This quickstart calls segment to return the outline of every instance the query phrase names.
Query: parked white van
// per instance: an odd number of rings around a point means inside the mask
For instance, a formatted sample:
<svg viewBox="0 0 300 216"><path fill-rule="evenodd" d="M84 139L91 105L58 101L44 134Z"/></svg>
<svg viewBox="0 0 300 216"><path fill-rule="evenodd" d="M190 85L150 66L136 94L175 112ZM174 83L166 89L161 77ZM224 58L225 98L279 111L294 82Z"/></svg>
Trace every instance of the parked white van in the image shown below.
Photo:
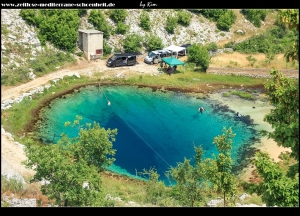
<svg viewBox="0 0 300 216"><path fill-rule="evenodd" d="M157 50L149 52L149 54L145 57L144 62L148 64L156 64L161 62L162 61L161 58L172 56L173 53L171 51L164 49L162 50Z"/></svg>

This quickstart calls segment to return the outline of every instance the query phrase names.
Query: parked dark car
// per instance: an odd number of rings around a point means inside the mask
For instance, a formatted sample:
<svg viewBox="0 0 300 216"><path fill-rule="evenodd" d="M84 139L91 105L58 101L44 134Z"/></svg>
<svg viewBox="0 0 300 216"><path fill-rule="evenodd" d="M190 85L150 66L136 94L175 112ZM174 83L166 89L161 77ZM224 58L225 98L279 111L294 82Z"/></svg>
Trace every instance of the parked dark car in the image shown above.
<svg viewBox="0 0 300 216"><path fill-rule="evenodd" d="M125 66L132 66L136 64L137 62L136 56L139 55L141 55L141 53L117 53L119 54L114 54L112 57L107 60L106 65L106 66L110 67Z"/></svg>
<svg viewBox="0 0 300 216"><path fill-rule="evenodd" d="M186 49L184 53L184 51L179 52L178 55L183 56L187 54L188 52L188 48L189 46L190 48L191 44L185 44L180 46L183 47Z"/></svg>

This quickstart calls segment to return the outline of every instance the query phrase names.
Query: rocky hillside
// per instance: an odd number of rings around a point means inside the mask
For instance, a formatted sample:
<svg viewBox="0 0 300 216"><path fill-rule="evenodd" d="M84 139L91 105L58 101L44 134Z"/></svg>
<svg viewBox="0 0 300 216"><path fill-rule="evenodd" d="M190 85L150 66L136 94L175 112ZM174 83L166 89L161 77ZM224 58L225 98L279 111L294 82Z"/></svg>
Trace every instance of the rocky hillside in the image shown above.
<svg viewBox="0 0 300 216"><path fill-rule="evenodd" d="M237 16L236 24L227 32L219 31L216 27L215 23L211 22L207 19L201 16L191 13L192 17L190 25L186 27L178 25L175 30L175 34L168 34L165 28L165 23L168 15L176 12L175 10L169 9L153 9L147 13L149 13L151 24L151 32L161 38L165 46L173 45L181 45L187 43L201 43L205 44L211 42L219 43L232 40L234 38L241 35L235 33L238 32L248 33L253 35L259 30L250 23L241 15L237 9L234 10ZM1 9L1 76L8 73L13 74L13 71L27 66L26 62L35 58L39 53L43 49L37 36L37 30L26 24L19 15L20 9ZM130 25L129 33L137 33L144 36L148 34L139 27L139 17L142 11L138 9L128 9L128 15L124 24ZM121 43L125 36L123 35L112 35L107 42L113 49L121 49ZM88 22L88 15L82 18L80 29L90 29L94 27ZM107 15L107 20L114 29L115 23ZM35 77L32 71L29 74L30 79ZM267 21L262 26L273 23L267 23ZM89 15L90 10L88 10Z"/></svg>

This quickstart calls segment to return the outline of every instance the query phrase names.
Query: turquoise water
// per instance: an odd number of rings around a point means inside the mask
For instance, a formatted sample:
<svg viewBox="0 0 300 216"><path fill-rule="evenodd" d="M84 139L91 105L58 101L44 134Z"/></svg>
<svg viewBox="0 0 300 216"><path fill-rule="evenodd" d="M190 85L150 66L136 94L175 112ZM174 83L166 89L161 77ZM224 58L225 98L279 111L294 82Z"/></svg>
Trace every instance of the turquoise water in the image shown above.
<svg viewBox="0 0 300 216"><path fill-rule="evenodd" d="M50 105L52 107L43 110L43 119L40 131L40 138L46 143L56 143L60 137L59 135L64 132L70 137L78 136L78 129L70 127L64 127L64 121L74 122L76 115L82 116L81 124L97 122L104 128L118 129L116 140L113 144L113 148L117 150L115 157L116 161L109 169L115 172L131 176L136 176L136 172L141 172L145 169L155 168L160 175L160 179L167 182L164 173L172 166L176 166L177 162L183 162L184 157L191 158L195 155L194 146L202 145L205 152L205 157L212 157L212 153L217 155L217 149L212 143L214 137L222 134L223 126L231 127L236 136L233 141L232 157L237 164L242 148L250 144L256 133L252 125L235 117L234 112L223 106L219 102L206 99L200 99L178 92L169 92L153 91L149 88L141 88L126 86L109 86L105 87L87 86L72 94L54 100ZM206 109L202 114L198 112L200 106ZM108 100L112 103L108 107Z"/></svg>

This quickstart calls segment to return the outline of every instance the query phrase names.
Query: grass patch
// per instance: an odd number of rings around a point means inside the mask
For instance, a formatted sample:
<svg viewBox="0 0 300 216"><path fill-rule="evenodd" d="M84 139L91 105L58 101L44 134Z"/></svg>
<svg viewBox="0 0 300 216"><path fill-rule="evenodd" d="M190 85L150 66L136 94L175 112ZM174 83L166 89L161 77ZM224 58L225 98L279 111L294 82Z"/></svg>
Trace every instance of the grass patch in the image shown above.
<svg viewBox="0 0 300 216"><path fill-rule="evenodd" d="M254 100L254 97L252 93L241 91L237 91L234 90L230 91L230 94L239 96L240 97L244 99L253 100Z"/></svg>

